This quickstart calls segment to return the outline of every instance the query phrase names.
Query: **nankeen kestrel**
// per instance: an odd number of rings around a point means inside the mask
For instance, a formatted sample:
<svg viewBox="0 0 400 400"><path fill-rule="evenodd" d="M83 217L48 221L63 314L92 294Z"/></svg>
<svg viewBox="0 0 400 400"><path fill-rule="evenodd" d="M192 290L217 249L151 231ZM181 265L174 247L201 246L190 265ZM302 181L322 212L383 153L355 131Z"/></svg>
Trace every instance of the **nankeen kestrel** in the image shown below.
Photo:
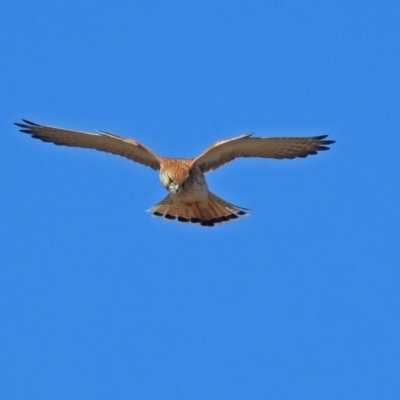
<svg viewBox="0 0 400 400"><path fill-rule="evenodd" d="M197 223L204 226L213 226L247 214L244 208L226 202L209 191L204 174L221 166L239 157L255 157L279 159L292 159L298 157L304 158L310 155L315 155L318 151L327 150L334 141L326 139L327 135L308 137L251 137L251 133L214 143L198 156L192 159L168 158L158 156L150 150L135 140L121 137L102 131L98 133L90 133L40 125L23 119L24 123L15 123L22 128L21 131L45 142L74 147L90 148L118 155L160 171L159 176L161 183L170 192L163 200L149 209L156 216L162 216L170 220L177 219L181 222L188 222Z"/></svg>

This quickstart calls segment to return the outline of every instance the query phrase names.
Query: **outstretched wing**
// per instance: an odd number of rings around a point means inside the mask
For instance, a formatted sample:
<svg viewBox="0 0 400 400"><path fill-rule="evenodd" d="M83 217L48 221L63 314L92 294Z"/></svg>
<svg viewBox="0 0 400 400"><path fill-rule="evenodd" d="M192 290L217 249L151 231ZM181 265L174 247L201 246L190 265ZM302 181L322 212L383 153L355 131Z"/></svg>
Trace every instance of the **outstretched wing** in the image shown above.
<svg viewBox="0 0 400 400"><path fill-rule="evenodd" d="M125 138L102 131L98 133L91 133L71 130L41 125L37 124L23 119L24 123L14 123L21 128L20 131L29 134L34 138L40 139L45 142L51 142L57 145L61 145L94 149L125 157L133 161L143 164L156 170L160 169L160 158L150 150L135 140Z"/></svg>
<svg viewBox="0 0 400 400"><path fill-rule="evenodd" d="M205 172L215 169L239 157L255 157L281 159L292 159L298 157L306 157L309 155L313 155L322 150L329 150L327 146L335 142L331 140L325 140L327 135L316 136L312 137L251 137L251 133L226 140L219 141L213 144L197 157L193 160L193 164L200 166L201 170Z"/></svg>

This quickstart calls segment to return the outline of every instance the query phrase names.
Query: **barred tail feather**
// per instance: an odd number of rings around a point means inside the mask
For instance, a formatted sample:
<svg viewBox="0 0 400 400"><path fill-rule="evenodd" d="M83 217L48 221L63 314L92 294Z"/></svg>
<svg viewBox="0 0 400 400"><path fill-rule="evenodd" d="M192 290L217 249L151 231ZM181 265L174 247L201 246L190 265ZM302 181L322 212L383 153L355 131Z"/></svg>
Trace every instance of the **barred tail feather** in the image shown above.
<svg viewBox="0 0 400 400"><path fill-rule="evenodd" d="M197 223L203 226L207 226L211 227L220 223L228 222L232 219L236 219L240 216L248 215L247 209L229 203L210 192L209 191L208 204L194 203L189 205L181 203L175 203L169 194L160 202L148 210L152 212L154 216L163 217L168 220L172 220L176 219L181 222L187 223L188 222Z"/></svg>

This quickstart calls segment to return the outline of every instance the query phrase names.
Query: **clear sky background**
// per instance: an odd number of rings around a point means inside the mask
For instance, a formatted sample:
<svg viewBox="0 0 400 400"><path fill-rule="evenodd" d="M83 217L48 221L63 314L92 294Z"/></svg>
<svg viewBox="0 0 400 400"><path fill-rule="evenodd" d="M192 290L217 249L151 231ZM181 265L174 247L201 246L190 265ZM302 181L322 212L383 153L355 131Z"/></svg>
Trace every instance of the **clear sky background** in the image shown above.
<svg viewBox="0 0 400 400"><path fill-rule="evenodd" d="M400 135L400 3L396 1L144 1L86 1L15 1L3 6L0 18L1 169L0 292L0 390L2 399L400 399L400 210L399 157ZM49 125L94 132L101 129L139 140L163 156L193 157L217 140L249 132L268 136L329 134L336 142L329 151L304 159L279 161L255 159L241 159L207 175L211 190L228 201L251 209L251 217L213 228L162 221L143 212L167 195L153 170L121 158L90 150L61 147L31 139L12 124L22 118Z"/></svg>

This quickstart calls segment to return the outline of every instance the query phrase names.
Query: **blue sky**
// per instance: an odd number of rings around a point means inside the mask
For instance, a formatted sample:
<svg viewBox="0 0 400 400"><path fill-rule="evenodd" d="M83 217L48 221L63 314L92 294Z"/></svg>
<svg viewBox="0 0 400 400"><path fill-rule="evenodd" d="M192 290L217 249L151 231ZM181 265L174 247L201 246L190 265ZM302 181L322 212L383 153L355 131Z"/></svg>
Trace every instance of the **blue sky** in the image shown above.
<svg viewBox="0 0 400 400"><path fill-rule="evenodd" d="M0 292L0 385L4 399L398 399L400 395L400 236L399 185L400 105L399 3L395 1L281 1L202 1L13 2L4 7L1 17L0 72L2 103L0 162L1 169ZM143 212L166 195L154 171L121 158L84 149L63 148L28 138L12 125L22 118L49 125L89 131L100 129L137 139L163 156L193 157L217 140L249 132L267 136L329 134L336 142L329 151L306 159L279 161L254 159L238 160L206 176L211 190L228 201L251 209L251 217L213 228L168 223Z"/></svg>

